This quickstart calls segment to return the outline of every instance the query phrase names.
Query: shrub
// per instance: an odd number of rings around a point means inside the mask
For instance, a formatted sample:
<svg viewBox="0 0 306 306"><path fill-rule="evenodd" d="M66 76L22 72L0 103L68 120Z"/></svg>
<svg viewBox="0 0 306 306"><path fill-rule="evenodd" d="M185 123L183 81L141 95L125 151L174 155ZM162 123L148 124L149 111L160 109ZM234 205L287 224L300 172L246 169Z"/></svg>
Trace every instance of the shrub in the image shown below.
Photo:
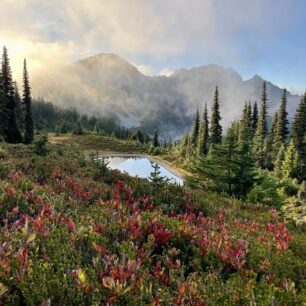
<svg viewBox="0 0 306 306"><path fill-rule="evenodd" d="M46 145L48 141L48 134L46 133L42 133L38 135L37 135L34 141L35 148L35 152L39 155L43 156L46 155L47 151Z"/></svg>

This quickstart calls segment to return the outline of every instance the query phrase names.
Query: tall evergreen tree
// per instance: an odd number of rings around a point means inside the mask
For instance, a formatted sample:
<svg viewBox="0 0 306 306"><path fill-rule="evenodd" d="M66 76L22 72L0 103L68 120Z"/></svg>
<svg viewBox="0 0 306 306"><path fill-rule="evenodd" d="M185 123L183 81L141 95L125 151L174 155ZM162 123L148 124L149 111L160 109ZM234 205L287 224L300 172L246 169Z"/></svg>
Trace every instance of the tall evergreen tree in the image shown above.
<svg viewBox="0 0 306 306"><path fill-rule="evenodd" d="M191 141L193 146L196 146L198 142L198 139L200 127L200 117L198 107L195 115L194 124L194 125L191 137Z"/></svg>
<svg viewBox="0 0 306 306"><path fill-rule="evenodd" d="M198 144L198 155L207 155L208 151L209 130L209 121L208 117L207 104L205 104L205 106L202 119L199 135Z"/></svg>
<svg viewBox="0 0 306 306"><path fill-rule="evenodd" d="M265 164L265 139L267 135L268 131L267 122L267 100L268 102L266 84L264 81L263 85L261 101L261 110L259 115L257 127L256 132L254 139L254 154L256 158L256 163L257 167L264 168Z"/></svg>
<svg viewBox="0 0 306 306"><path fill-rule="evenodd" d="M300 168L300 179L302 180L306 180L306 91L304 95L302 98L300 103L299 104L293 120L291 134L293 142L298 153L299 154L301 163Z"/></svg>
<svg viewBox="0 0 306 306"><path fill-rule="evenodd" d="M27 68L26 60L24 60L24 67L23 78L24 84L23 99L23 103L25 107L25 126L24 143L28 144L32 143L34 137L34 133L33 122L31 105L32 101L31 98L31 90L30 86L28 73Z"/></svg>
<svg viewBox="0 0 306 306"><path fill-rule="evenodd" d="M264 146L265 154L265 168L270 169L268 170L273 170L275 160L277 156L277 154L279 147L276 147L275 143L276 139L276 135L278 122L278 113L276 113L273 117L271 126L267 137L265 140L265 148Z"/></svg>
<svg viewBox="0 0 306 306"><path fill-rule="evenodd" d="M5 126L4 131L6 141L11 143L15 143L22 142L22 137L17 125L16 114L16 103L14 97L14 87L11 70L10 63L6 47L3 48L2 63L2 86L4 94L7 100L7 117Z"/></svg>
<svg viewBox="0 0 306 306"><path fill-rule="evenodd" d="M239 124L239 141L241 141L250 142L252 137L252 112L250 103L247 103L246 101L243 112L242 117Z"/></svg>
<svg viewBox="0 0 306 306"><path fill-rule="evenodd" d="M281 178L282 178L283 172L282 167L285 156L285 149L284 145L281 145L281 147L279 149L276 160L274 166L274 173L276 177Z"/></svg>
<svg viewBox="0 0 306 306"><path fill-rule="evenodd" d="M2 69L0 69L0 135L4 137L4 133L5 127L7 123L7 99L4 90L2 74Z"/></svg>
<svg viewBox="0 0 306 306"><path fill-rule="evenodd" d="M258 121L258 106L256 101L255 101L253 106L252 117L252 136L253 138L255 134L257 129Z"/></svg>
<svg viewBox="0 0 306 306"><path fill-rule="evenodd" d="M153 147L159 147L160 143L159 145L158 133L156 129L154 130L153 141Z"/></svg>
<svg viewBox="0 0 306 306"><path fill-rule="evenodd" d="M299 176L300 162L299 155L295 148L293 141L291 141L288 146L285 152L283 164L282 162L282 177L285 178L298 178Z"/></svg>
<svg viewBox="0 0 306 306"><path fill-rule="evenodd" d="M20 130L23 130L24 126L24 118L23 113L22 100L19 93L18 85L16 81L14 81L14 96L16 107L16 115L17 125Z"/></svg>
<svg viewBox="0 0 306 306"><path fill-rule="evenodd" d="M220 107L219 94L218 87L216 87L214 97L212 108L211 122L210 131L210 143L213 144L217 144L221 143L222 139L222 127L220 124L221 118L220 111Z"/></svg>
<svg viewBox="0 0 306 306"><path fill-rule="evenodd" d="M275 142L278 146L285 143L287 139L289 131L288 128L289 120L288 122L287 103L287 91L285 88L283 91L280 108L278 112L278 118L277 125L275 131Z"/></svg>

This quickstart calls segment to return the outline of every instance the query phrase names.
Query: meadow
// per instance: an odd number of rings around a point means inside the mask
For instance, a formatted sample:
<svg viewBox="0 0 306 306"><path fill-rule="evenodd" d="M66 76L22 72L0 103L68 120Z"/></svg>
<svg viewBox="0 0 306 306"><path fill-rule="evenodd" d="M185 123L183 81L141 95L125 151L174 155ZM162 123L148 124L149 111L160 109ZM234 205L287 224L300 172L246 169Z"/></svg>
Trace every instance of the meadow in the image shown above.
<svg viewBox="0 0 306 306"><path fill-rule="evenodd" d="M134 178L114 170L104 170L94 161L88 158L88 150L102 150L107 146L108 150L126 152L130 151L145 152L144 146L101 137L68 135L69 141L51 136L45 156L37 155L35 145L23 145L1 144L0 163L0 304L7 305L116 305L306 305L306 226L285 221L282 212L261 204L254 204L209 192L174 185L162 184L157 186L145 179Z"/></svg>

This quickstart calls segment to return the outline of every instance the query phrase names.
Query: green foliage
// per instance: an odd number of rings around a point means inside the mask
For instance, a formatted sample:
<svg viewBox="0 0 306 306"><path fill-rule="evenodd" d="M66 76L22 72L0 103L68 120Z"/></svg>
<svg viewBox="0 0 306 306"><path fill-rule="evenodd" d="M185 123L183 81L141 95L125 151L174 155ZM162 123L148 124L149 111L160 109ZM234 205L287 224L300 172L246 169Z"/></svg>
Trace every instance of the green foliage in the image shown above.
<svg viewBox="0 0 306 306"><path fill-rule="evenodd" d="M200 117L199 110L197 109L194 120L194 125L193 130L191 136L191 142L194 147L197 145L199 136L200 126Z"/></svg>
<svg viewBox="0 0 306 306"><path fill-rule="evenodd" d="M33 142L34 136L34 125L32 115L32 106L31 91L29 82L29 78L27 69L26 60L24 60L24 72L23 76L24 86L23 98L23 102L25 109L25 125L24 142L25 144L29 144Z"/></svg>
<svg viewBox="0 0 306 306"><path fill-rule="evenodd" d="M155 147L155 148L160 146L159 140L158 137L158 133L156 129L154 130L153 141L153 147Z"/></svg>
<svg viewBox="0 0 306 306"><path fill-rule="evenodd" d="M197 150L198 155L207 155L208 151L209 131L209 122L208 117L207 104L205 104L205 108L203 114L202 120L199 133L198 145Z"/></svg>
<svg viewBox="0 0 306 306"><path fill-rule="evenodd" d="M288 146L285 152L284 160L282 164L282 177L287 178L298 178L299 174L300 165L301 163L298 152L297 152L293 141L291 141Z"/></svg>
<svg viewBox="0 0 306 306"><path fill-rule="evenodd" d="M256 177L256 182L253 188L248 195L248 200L252 203L260 203L268 205L273 206L279 207L282 201L282 199L278 192L279 184L279 180L273 176L272 176L270 172L266 170L259 170Z"/></svg>
<svg viewBox="0 0 306 306"><path fill-rule="evenodd" d="M46 132L42 132L35 137L34 142L35 148L35 152L39 155L43 156L47 154L47 150L46 146L48 141L48 134Z"/></svg>
<svg viewBox="0 0 306 306"><path fill-rule="evenodd" d="M84 133L83 127L82 126L81 121L78 121L75 129L73 133L76 135L83 135Z"/></svg>
<svg viewBox="0 0 306 306"><path fill-rule="evenodd" d="M92 153L90 157L92 161L93 161L99 172L103 177L109 170L109 166L108 168L109 163L110 163L106 157L102 156L97 152L96 153Z"/></svg>
<svg viewBox="0 0 306 306"><path fill-rule="evenodd" d="M212 108L211 120L210 121L211 123L209 135L210 135L210 143L213 144L217 144L221 143L222 139L222 127L220 124L221 118L220 111L220 107L219 94L218 87L216 87L214 97Z"/></svg>
<svg viewBox="0 0 306 306"><path fill-rule="evenodd" d="M267 107L268 109L267 102L268 101L267 94L266 84L264 81L263 85L261 101L261 108L259 116L258 121L256 132L254 138L253 152L256 159L256 163L257 167L262 168L266 167L265 166L266 155L265 146L265 140L268 133L267 116Z"/></svg>
<svg viewBox="0 0 306 306"><path fill-rule="evenodd" d="M278 112L278 119L277 124L275 130L275 141L277 145L277 146L284 145L286 142L289 133L288 126L289 122L287 116L288 118L287 107L287 91L288 90L284 89L281 101L280 108Z"/></svg>
<svg viewBox="0 0 306 306"><path fill-rule="evenodd" d="M161 176L160 170L160 166L156 163L151 163L153 170L150 174L149 180L151 181L152 185L153 194L154 194L158 191L163 187L164 187L169 180L165 176Z"/></svg>

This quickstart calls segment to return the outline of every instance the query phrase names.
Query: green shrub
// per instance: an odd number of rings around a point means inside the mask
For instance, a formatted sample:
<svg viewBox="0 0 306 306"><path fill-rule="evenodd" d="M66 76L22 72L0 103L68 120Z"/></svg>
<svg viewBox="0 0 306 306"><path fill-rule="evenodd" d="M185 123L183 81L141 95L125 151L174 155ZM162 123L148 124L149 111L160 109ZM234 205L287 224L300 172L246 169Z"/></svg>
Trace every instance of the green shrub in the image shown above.
<svg viewBox="0 0 306 306"><path fill-rule="evenodd" d="M48 141L48 134L46 133L42 133L38 135L37 135L34 141L35 148L35 152L39 155L43 156L47 154L47 150L46 145Z"/></svg>

